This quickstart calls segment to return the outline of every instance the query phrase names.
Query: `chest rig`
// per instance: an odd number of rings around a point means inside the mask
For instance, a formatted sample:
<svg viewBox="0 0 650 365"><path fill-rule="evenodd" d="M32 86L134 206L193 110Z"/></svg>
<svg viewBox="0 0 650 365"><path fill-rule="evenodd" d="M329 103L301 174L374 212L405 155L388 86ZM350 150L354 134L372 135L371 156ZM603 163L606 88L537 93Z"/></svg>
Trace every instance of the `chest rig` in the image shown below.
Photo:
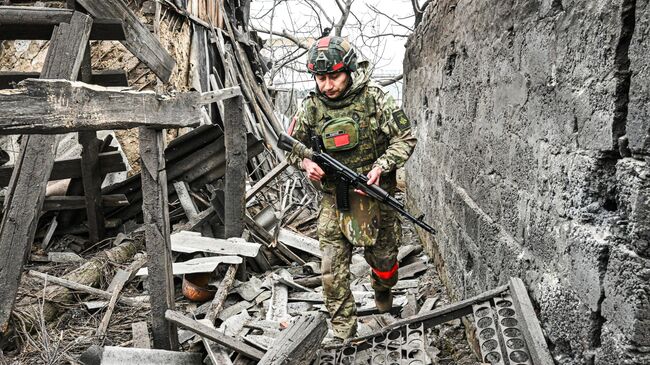
<svg viewBox="0 0 650 365"><path fill-rule="evenodd" d="M371 169L373 164L388 148L389 141L387 136L381 131L378 116L377 106L373 97L364 89L348 101L330 102L326 103L316 97L312 98L314 105L312 119L315 123L312 132L318 137L325 152L343 164L361 174L367 174ZM334 180L326 175L322 188L327 192L332 192L334 188Z"/></svg>

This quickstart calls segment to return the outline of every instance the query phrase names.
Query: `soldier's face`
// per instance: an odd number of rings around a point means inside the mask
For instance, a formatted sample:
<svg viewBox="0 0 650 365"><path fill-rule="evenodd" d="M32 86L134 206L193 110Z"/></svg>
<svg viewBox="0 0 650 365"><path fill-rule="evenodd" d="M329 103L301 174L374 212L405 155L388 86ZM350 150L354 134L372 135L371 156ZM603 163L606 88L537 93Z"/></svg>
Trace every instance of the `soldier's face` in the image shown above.
<svg viewBox="0 0 650 365"><path fill-rule="evenodd" d="M319 89L325 96L331 99L334 99L340 96L346 89L348 82L349 75L345 72L338 72L334 73L319 75L315 75L315 79Z"/></svg>

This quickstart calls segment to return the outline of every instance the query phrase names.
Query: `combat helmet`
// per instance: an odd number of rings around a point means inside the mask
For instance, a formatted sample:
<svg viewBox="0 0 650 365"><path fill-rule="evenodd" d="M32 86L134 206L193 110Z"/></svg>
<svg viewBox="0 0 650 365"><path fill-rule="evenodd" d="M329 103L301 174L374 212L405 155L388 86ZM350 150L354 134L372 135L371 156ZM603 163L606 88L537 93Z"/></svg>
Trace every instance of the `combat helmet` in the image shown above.
<svg viewBox="0 0 650 365"><path fill-rule="evenodd" d="M351 44L344 38L337 36L327 36L317 40L310 48L308 52L307 65L308 71L312 74L325 74L343 71L354 72L357 68L357 56Z"/></svg>

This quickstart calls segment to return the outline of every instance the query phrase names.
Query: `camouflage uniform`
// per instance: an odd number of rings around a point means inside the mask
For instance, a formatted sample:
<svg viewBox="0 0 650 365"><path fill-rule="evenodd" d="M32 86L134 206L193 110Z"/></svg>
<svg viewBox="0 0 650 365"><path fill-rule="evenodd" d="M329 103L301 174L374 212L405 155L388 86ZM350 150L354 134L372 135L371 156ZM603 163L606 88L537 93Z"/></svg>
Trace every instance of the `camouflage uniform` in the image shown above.
<svg viewBox="0 0 650 365"><path fill-rule="evenodd" d="M351 212L341 212L336 207L334 193L334 180L326 174L322 183L323 196L317 230L322 254L323 291L326 306L330 314L335 336L343 339L355 336L357 326L355 302L350 289L350 264L353 246L363 246L365 259L372 268L372 285L375 290L388 290L397 283L397 255L401 233L400 223L394 211L374 200L350 191ZM313 91L302 103L289 129L289 134L306 145L311 146L311 136L320 136L325 123L333 118L349 117L359 124L359 145L348 151L326 152L356 172L366 175L373 167L380 166L383 171L380 181L380 186L393 195L396 183L396 169L402 166L412 153L416 140L411 134L409 121L390 95L370 81L371 70L367 62L360 62L358 68L352 75L353 82L343 95L335 101ZM301 159L291 153L288 160L297 167L301 167Z"/></svg>

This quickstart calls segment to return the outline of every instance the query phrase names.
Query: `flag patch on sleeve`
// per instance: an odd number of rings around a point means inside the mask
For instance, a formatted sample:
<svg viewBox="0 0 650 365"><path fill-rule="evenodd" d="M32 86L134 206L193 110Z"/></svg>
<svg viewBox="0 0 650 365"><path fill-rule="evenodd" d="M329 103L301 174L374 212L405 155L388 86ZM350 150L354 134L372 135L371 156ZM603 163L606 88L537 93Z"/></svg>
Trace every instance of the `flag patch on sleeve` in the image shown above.
<svg viewBox="0 0 650 365"><path fill-rule="evenodd" d="M402 109L397 109L392 115L394 120L396 123L399 129L403 131L409 129L410 129L411 125L409 120Z"/></svg>

